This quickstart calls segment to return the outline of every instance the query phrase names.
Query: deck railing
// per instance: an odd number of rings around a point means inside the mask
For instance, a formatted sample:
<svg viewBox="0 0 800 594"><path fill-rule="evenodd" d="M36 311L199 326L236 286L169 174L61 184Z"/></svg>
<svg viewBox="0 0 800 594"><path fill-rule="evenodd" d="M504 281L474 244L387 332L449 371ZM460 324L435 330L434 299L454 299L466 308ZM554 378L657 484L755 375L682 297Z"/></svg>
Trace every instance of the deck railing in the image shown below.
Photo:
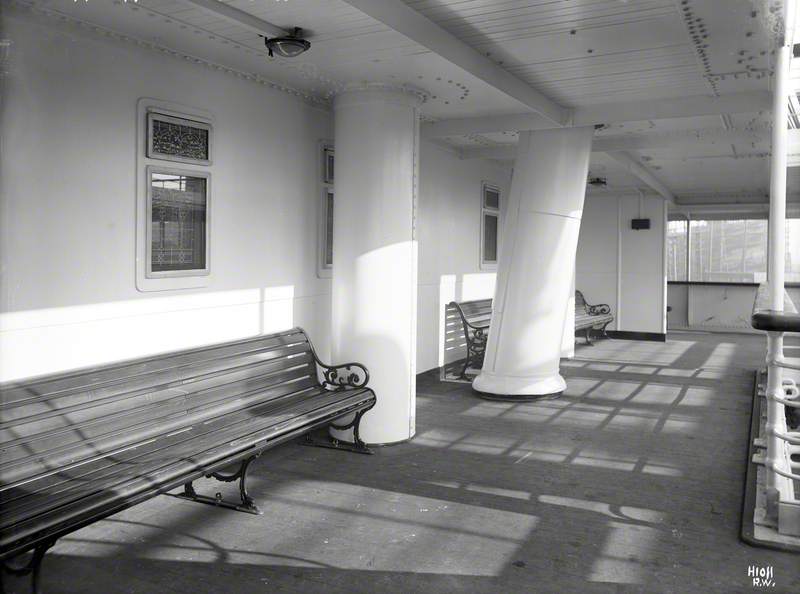
<svg viewBox="0 0 800 594"><path fill-rule="evenodd" d="M792 456L800 455L800 431L790 430L787 424L786 408L800 408L800 397L795 379L784 377L784 369L800 371L800 365L789 363L784 359L783 344L784 333L800 333L800 315L788 294L784 291L783 312L772 308L772 291L769 283L762 283L759 288L752 311L752 327L767 332L767 380L764 392L767 406L767 416L762 433L756 444L765 449L764 456L758 456L757 461L763 463L765 472L765 493L766 521L778 529L778 533L800 536L800 502L796 488L800 480L800 462L793 461Z"/></svg>

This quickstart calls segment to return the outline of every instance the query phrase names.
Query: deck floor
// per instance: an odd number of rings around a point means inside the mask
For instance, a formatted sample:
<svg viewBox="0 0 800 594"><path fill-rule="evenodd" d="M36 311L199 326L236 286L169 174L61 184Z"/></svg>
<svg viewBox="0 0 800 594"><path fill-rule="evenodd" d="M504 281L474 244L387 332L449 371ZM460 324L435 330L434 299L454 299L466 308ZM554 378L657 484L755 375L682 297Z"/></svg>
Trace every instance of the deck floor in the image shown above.
<svg viewBox="0 0 800 594"><path fill-rule="evenodd" d="M289 444L266 454L254 465L250 489L266 512L261 517L160 497L62 539L44 561L44 584L46 593L214 593L493 592L754 592L748 566L773 566L776 592L800 592L800 556L746 546L738 537L753 371L763 361L764 339L758 336L676 333L665 343L608 340L577 349L576 358L563 364L569 388L562 398L531 403L490 402L479 399L467 384L440 381L438 371L419 376L417 436L411 443L383 448L373 457ZM202 481L197 490L233 492L231 485ZM787 356L800 356L800 345L787 342Z"/></svg>

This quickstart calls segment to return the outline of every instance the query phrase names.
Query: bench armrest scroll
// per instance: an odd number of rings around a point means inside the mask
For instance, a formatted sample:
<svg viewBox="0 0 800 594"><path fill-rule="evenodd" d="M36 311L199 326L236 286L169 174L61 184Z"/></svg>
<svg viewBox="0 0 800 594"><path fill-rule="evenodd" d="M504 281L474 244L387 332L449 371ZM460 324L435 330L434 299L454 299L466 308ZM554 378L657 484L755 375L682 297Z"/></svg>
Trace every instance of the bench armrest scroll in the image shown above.
<svg viewBox="0 0 800 594"><path fill-rule="evenodd" d="M366 367L359 363L353 362L334 366L326 365L317 361L323 372L323 385L335 388L346 387L354 387L358 388L365 387L369 380L369 373Z"/></svg>
<svg viewBox="0 0 800 594"><path fill-rule="evenodd" d="M346 387L350 387L361 388L366 386L369 380L369 373L367 369L363 364L355 362L346 363L338 365L329 365L322 362L319 357L310 340L309 339L308 344L316 364L322 372L322 378L321 385L327 387L336 389Z"/></svg>
<svg viewBox="0 0 800 594"><path fill-rule="evenodd" d="M611 314L611 307L607 304L587 305L587 312L591 315L596 315Z"/></svg>

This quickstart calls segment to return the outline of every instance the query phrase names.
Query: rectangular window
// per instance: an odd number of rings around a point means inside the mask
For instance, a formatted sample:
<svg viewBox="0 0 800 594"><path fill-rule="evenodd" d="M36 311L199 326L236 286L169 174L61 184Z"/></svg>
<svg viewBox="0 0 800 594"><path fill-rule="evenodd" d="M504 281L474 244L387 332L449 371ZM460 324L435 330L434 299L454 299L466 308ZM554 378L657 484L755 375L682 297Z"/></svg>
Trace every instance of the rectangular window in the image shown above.
<svg viewBox="0 0 800 594"><path fill-rule="evenodd" d="M687 255L688 221L684 220L673 220L668 222L667 235L667 255L668 277L669 281L687 281Z"/></svg>
<svg viewBox="0 0 800 594"><path fill-rule="evenodd" d="M332 147L325 147L323 153L323 165L324 169L323 176L323 183L330 184L334 184L334 151Z"/></svg>
<svg viewBox="0 0 800 594"><path fill-rule="evenodd" d="M704 283L757 284L767 280L768 256L768 221L764 219L715 219L685 221L670 221L668 227L668 280ZM785 279L787 283L800 283L800 219L786 219L786 242ZM688 254L686 254L687 238L688 231Z"/></svg>
<svg viewBox="0 0 800 594"><path fill-rule="evenodd" d="M207 123L167 115L151 111L147 115L147 158L175 161L185 163L205 165L211 164L211 126Z"/></svg>
<svg viewBox="0 0 800 594"><path fill-rule="evenodd" d="M480 247L481 267L485 269L494 269L497 265L499 241L500 193L499 187L484 182L482 186L481 209L481 242Z"/></svg>
<svg viewBox="0 0 800 594"><path fill-rule="evenodd" d="M786 221L786 240L785 283L800 283L800 218L793 218Z"/></svg>
<svg viewBox="0 0 800 594"><path fill-rule="evenodd" d="M767 263L767 221L762 219L740 220L691 220L690 225L690 254L691 258L689 280L697 282L754 283L766 281Z"/></svg>
<svg viewBox="0 0 800 594"><path fill-rule="evenodd" d="M331 277L332 273L333 257L334 188L333 182L335 161L334 148L329 141L323 141L319 143L320 167L320 190L321 201L319 211L318 270L318 277L323 278Z"/></svg>
<svg viewBox="0 0 800 594"><path fill-rule="evenodd" d="M207 173L189 172L148 167L147 172L148 183L147 224L148 245L147 264L147 278L174 276L199 275L208 273L208 194L210 177Z"/></svg>
<svg viewBox="0 0 800 594"><path fill-rule="evenodd" d="M496 214L484 213L484 228L483 249L484 263L497 263L498 216Z"/></svg>
<svg viewBox="0 0 800 594"><path fill-rule="evenodd" d="M334 194L332 190L326 190L325 195L325 210L324 255L324 266L331 269L333 262L333 220Z"/></svg>

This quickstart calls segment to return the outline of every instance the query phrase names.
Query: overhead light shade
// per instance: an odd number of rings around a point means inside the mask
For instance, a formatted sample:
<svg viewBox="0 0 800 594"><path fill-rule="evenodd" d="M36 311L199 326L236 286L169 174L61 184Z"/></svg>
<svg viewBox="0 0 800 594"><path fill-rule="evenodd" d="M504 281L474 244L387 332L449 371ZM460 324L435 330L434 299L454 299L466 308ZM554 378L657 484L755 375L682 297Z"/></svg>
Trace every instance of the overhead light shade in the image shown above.
<svg viewBox="0 0 800 594"><path fill-rule="evenodd" d="M268 49L270 57L276 54L282 57L294 57L303 53L309 49L311 45L309 41L301 38L302 32L302 28L294 27L294 34L283 37L277 37L269 39L265 37L265 44Z"/></svg>

